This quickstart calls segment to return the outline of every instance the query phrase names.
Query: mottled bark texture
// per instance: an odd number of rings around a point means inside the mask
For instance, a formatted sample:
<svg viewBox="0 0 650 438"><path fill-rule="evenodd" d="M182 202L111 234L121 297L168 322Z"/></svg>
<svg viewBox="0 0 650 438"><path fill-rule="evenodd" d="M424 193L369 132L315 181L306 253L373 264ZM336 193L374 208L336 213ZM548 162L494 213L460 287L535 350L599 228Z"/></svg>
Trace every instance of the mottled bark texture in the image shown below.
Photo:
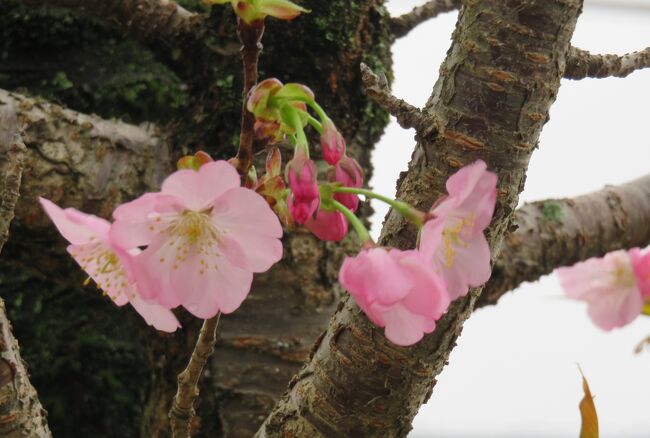
<svg viewBox="0 0 650 438"><path fill-rule="evenodd" d="M650 68L650 47L643 50L622 55L606 54L592 54L588 51L573 47L571 47L567 60L567 64L564 76L565 78L574 79L594 78L617 77L622 78L627 76L639 69Z"/></svg>
<svg viewBox="0 0 650 438"><path fill-rule="evenodd" d="M423 5L416 7L410 12L394 18L391 21L391 29L395 38L400 38L405 36L418 25L428 20L433 18L442 13L449 12L458 9L461 4L461 0L430 0Z"/></svg>
<svg viewBox="0 0 650 438"><path fill-rule="evenodd" d="M7 318L4 301L0 298L0 435L4 438L48 438L52 436L47 424L47 414L39 401L36 391L30 382L26 365L20 355L20 349L17 342L12 333L11 324Z"/></svg>
<svg viewBox="0 0 650 438"><path fill-rule="evenodd" d="M20 202L16 225L0 270L0 288L29 362L48 365L32 367L33 381L50 414L50 423L55 436L169 436L168 412L176 389L176 377L186 364L200 327L196 320L180 314L184 329L172 335L157 335L132 312L117 307L90 290L80 290L83 274L65 255L64 244L33 200L37 193L52 198L55 202L107 217L116 203L153 189L165 174L154 169L169 169L178 155L201 146L219 159L234 156L238 142L242 81L235 19L230 7L214 7L208 19L212 28L203 45L178 52L177 63L163 57L152 42L143 41L132 29L129 34L146 44L156 55L122 36L123 24L112 27L70 9L24 7L10 1L0 3L0 46L7 55L0 65L0 87L25 89L66 103L71 108L134 121L150 120L171 129L158 130L88 117L38 100L10 95L18 104L50 115L26 128L30 136L28 162L33 159L35 171L24 182L30 185L31 201ZM256 277L252 293L239 311L222 319L216 352L201 382L201 400L193 430L199 436L252 436L307 356L318 334L322 332L342 293L335 281L343 255L353 249L351 241L338 245L319 242L306 231L297 230L285 238L285 260L270 272ZM370 178L369 156L387 121L387 116L363 94L358 67L361 61L390 76L389 18L381 0L301 1L312 13L287 23L269 19L260 64L262 77L277 76L286 82L299 81L309 85L348 140L348 152L362 163ZM94 120L112 126L123 126L158 143L165 155L146 165L148 155L125 150L118 140L95 134ZM198 1L188 0L179 3L196 13ZM70 123L69 113L84 119L82 124ZM129 160L132 172L121 164ZM363 205L361 209L366 216L370 207Z"/></svg>
<svg viewBox="0 0 650 438"><path fill-rule="evenodd" d="M14 216L15 207L19 196L26 149L18 130L13 135L0 138L0 253L9 236L9 229ZM0 117L0 125L3 120Z"/></svg>
<svg viewBox="0 0 650 438"><path fill-rule="evenodd" d="M441 122L440 132L430 137L420 136L407 173L398 184L397 197L425 210L445 191L444 185L448 176L460 167L482 158L499 177L499 195L494 219L486 234L495 257L506 231L512 228L513 213L523 186L528 162L557 93L565 65L565 56L582 4L580 0L484 0L465 2L459 15L452 46L440 71L440 76L425 110ZM419 406L427 400L464 324L471 313L481 289L474 289L465 297L455 301L434 332L412 348L396 347L387 341L382 332L371 324L351 299L344 299L306 365L291 382L288 390L258 433L261 437L300 436L406 436ZM391 211L384 226L380 243L405 248L414 247L416 231Z"/></svg>
<svg viewBox="0 0 650 438"><path fill-rule="evenodd" d="M516 211L514 220L518 228L505 239L499 256L494 266L491 278L484 289L475 307L494 304L507 292L527 281L535 281L560 266L569 266L592 257L600 257L611 251L636 247L644 247L650 244L650 175L620 186L611 186L597 192L571 199L546 200L529 204Z"/></svg>

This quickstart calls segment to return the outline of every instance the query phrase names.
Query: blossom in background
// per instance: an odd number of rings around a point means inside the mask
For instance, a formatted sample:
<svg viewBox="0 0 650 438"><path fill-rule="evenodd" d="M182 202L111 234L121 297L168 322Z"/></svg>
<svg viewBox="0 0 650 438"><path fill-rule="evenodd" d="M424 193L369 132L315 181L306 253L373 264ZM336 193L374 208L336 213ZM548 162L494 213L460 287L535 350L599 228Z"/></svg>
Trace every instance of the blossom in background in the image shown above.
<svg viewBox="0 0 650 438"><path fill-rule="evenodd" d="M299 224L304 224L317 211L319 203L319 192L317 178L317 168L315 162L309 159L302 148L297 148L294 158L287 164L285 172L288 183L291 190L291 194L288 200L289 209L295 222Z"/></svg>
<svg viewBox="0 0 650 438"><path fill-rule="evenodd" d="M263 197L253 191L240 186L240 178L234 167L224 161L206 163L198 170L178 170L165 180L160 193L149 193L116 209L114 214L115 221L111 229L111 240L122 246L149 246L134 258L133 268L141 295L147 300L159 303L169 308L181 305L197 317L208 319L219 312L230 313L239 307L250 291L253 273L264 272L282 258L282 228L277 218Z"/></svg>
<svg viewBox="0 0 650 438"><path fill-rule="evenodd" d="M161 305L146 303L138 294L131 267L133 253L139 253L138 249L127 250L116 245L110 241L109 236L110 223L101 218L83 213L71 208L63 210L47 199L40 198L40 202L43 208L63 237L71 243L66 249L71 255L105 294L109 296L116 305L122 306L129 302L148 324L161 331L172 332L181 326L172 312Z"/></svg>
<svg viewBox="0 0 650 438"><path fill-rule="evenodd" d="M491 274L489 246L483 232L491 222L496 202L497 190L496 191L497 175L488 171L484 161L478 161L461 169L449 178L446 184L448 196L433 206L429 214L433 218L426 222L421 232L419 249L426 258L431 261L437 272L445 278L452 300L467 294L469 287L476 287L482 285L489 279Z"/></svg>
<svg viewBox="0 0 650 438"><path fill-rule="evenodd" d="M318 239L325 241L339 241L346 237L348 230L348 223L342 213L336 211L330 212L322 210L318 210L314 217L309 219L305 224L305 227L311 231Z"/></svg>
<svg viewBox="0 0 650 438"><path fill-rule="evenodd" d="M339 280L374 324L380 327L385 327L385 335L392 342L401 346L411 345L421 340L424 334L434 330L437 321L447 309L450 299L444 281L432 268L429 262L417 250L403 251L396 249L373 248L363 250L355 257L347 257L344 261L339 274Z"/></svg>
<svg viewBox="0 0 650 438"><path fill-rule="evenodd" d="M354 158L344 155L336 166L330 169L328 176L329 182L339 182L343 187L361 188L364 182L363 171L360 165ZM356 211L360 200L356 194L342 193L334 193L334 199L342 204L352 211Z"/></svg>
<svg viewBox="0 0 650 438"><path fill-rule="evenodd" d="M610 330L630 324L641 312L643 307L644 293L641 288L646 290L649 261L647 255L642 255L638 248L628 251L620 250L609 253L601 258L593 258L570 267L558 268L556 271L567 297L587 302L587 312L594 324L604 330Z"/></svg>
<svg viewBox="0 0 650 438"><path fill-rule="evenodd" d="M310 12L298 5L287 0L203 0L207 4L222 4L231 3L234 11L242 20L249 24L257 20L263 20L266 16L270 16L284 20L290 20L296 17L303 12Z"/></svg>

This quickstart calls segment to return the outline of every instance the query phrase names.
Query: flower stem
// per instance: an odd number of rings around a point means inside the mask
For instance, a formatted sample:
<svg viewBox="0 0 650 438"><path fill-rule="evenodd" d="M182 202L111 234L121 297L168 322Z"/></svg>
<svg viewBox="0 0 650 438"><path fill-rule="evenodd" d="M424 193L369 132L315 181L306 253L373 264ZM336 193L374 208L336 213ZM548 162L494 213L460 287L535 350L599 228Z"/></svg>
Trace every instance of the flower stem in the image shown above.
<svg viewBox="0 0 650 438"><path fill-rule="evenodd" d="M261 41L265 29L264 20L258 20L254 21L249 24L238 18L238 35L242 45L241 52L243 64L244 80L240 138L240 143L237 155L237 169L240 175L244 177L248 174L248 170L252 164L255 116L247 110L246 106L248 93L256 85L258 78L258 59L262 48Z"/></svg>
<svg viewBox="0 0 650 438"><path fill-rule="evenodd" d="M331 206L336 210L342 213L355 230L363 246L364 245L369 244L374 245L374 242L370 236L368 231L359 218L350 210L342 204L335 200L331 200Z"/></svg>
<svg viewBox="0 0 650 438"><path fill-rule="evenodd" d="M186 368L178 376L178 388L169 415L172 431L173 438L185 438L190 437L191 427L191 421L195 414L194 403L198 397L199 393L198 383L208 359L213 352L216 341L216 333L220 315L219 313L212 318L205 320L202 327L193 352Z"/></svg>
<svg viewBox="0 0 650 438"><path fill-rule="evenodd" d="M390 206L401 215L414 224L419 227L423 227L425 214L408 204L400 201L389 198L366 189L340 186L333 186L333 190L334 192L355 194L364 196L382 201Z"/></svg>
<svg viewBox="0 0 650 438"><path fill-rule="evenodd" d="M650 316L650 301L649 301L645 303L642 309L642 314L649 316Z"/></svg>
<svg viewBox="0 0 650 438"><path fill-rule="evenodd" d="M283 111L290 116L292 128L296 130L296 147L302 147L305 151L309 158L309 150L308 141L303 128L302 121L299 114L297 109L296 109L288 105L284 107Z"/></svg>

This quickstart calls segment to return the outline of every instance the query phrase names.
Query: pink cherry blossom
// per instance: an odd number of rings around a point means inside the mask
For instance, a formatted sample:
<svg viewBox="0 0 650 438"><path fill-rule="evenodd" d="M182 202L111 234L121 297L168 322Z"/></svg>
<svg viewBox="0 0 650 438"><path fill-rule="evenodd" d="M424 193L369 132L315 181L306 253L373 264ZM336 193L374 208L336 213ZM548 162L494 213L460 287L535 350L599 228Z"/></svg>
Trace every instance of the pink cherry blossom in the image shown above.
<svg viewBox="0 0 650 438"><path fill-rule="evenodd" d="M636 248L629 251L632 261L633 267L637 282L638 285L644 300L650 301L650 252L647 248L644 252L637 248Z"/></svg>
<svg viewBox="0 0 650 438"><path fill-rule="evenodd" d="M322 148L323 157L326 162L331 165L337 165L338 163L345 154L346 146L345 140L332 121L328 119L323 122L320 140Z"/></svg>
<svg viewBox="0 0 650 438"><path fill-rule="evenodd" d="M362 168L356 160L346 155L344 155L337 165L329 172L328 179L332 182L339 182L343 187L362 188L364 180ZM344 193L335 193L333 198L354 212L357 210L359 202L358 196L354 194Z"/></svg>
<svg viewBox="0 0 650 438"><path fill-rule="evenodd" d="M491 221L495 206L497 193L496 189L497 175L486 170L486 164L482 161L478 161L473 164L464 167L449 178L446 184L448 196L432 207L429 215L435 218L426 222L422 230L419 249L433 264L435 268L446 280L452 300L467 294L469 287L476 287L485 283L491 276L490 257L490 249L483 232Z"/></svg>
<svg viewBox="0 0 650 438"><path fill-rule="evenodd" d="M348 223L342 213L338 212L328 212L320 209L316 214L315 217L310 219L305 223L305 227L309 229L315 236L324 241L339 241L346 237L348 230Z"/></svg>
<svg viewBox="0 0 650 438"><path fill-rule="evenodd" d="M608 253L604 258L593 258L567 268L560 268L556 270L567 297L587 302L587 312L594 324L604 330L610 330L627 325L639 315L643 306L643 298L635 274L633 263L634 256L623 250Z"/></svg>
<svg viewBox="0 0 650 438"><path fill-rule="evenodd" d="M133 254L140 251L136 249L127 251L113 244L109 238L110 223L101 218L83 213L71 208L63 210L47 199L39 198L40 202L43 208L64 238L70 242L67 250L77 262L116 305L121 306L129 302L145 320L150 325L161 331L172 332L181 326L172 312L160 305L145 302L138 294L131 267Z"/></svg>
<svg viewBox="0 0 650 438"><path fill-rule="evenodd" d="M115 222L111 230L111 238L121 246L149 246L134 259L134 270L141 294L145 300L154 300L170 308L181 305L197 317L210 318L219 312L230 313L237 309L249 293L253 274L265 271L282 258L282 228L278 219L261 195L240 186L240 178L233 166L223 160L204 164L198 171L178 170L163 181L161 193L150 193L117 208L114 213Z"/></svg>
<svg viewBox="0 0 650 438"><path fill-rule="evenodd" d="M319 192L317 178L317 168L315 163L307 157L305 153L298 149L293 159L287 164L286 171L286 177L291 190L291 194L288 200L289 209L295 222L299 224L303 224L311 217L312 217L318 208L319 202Z"/></svg>
<svg viewBox="0 0 650 438"><path fill-rule="evenodd" d="M423 258L420 252L414 250L404 251L395 249L373 248L363 250L355 257L347 257L344 261L339 274L339 281L348 291L373 323L380 327L385 327L385 335L393 343L402 346L412 345L422 339L424 333L431 333L435 328L436 322L447 309L450 301L443 279L435 273L427 260Z"/></svg>

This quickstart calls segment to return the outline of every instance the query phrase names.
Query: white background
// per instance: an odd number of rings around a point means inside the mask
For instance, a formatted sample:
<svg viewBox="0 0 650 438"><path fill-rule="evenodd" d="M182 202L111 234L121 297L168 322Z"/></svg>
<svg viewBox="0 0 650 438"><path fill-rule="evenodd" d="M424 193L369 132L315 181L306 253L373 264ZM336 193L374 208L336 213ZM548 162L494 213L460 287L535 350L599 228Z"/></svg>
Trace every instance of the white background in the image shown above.
<svg viewBox="0 0 650 438"><path fill-rule="evenodd" d="M581 364L595 396L602 437L650 437L650 352L634 356L633 349L640 340L650 335L650 317L641 317L624 329L606 333L593 326L587 317L584 304L564 299L555 276L550 276L534 284L526 284L504 298L497 306L476 312L468 322L431 398L416 418L412 437L578 437L580 426L578 403L582 396L580 376L576 364ZM522 201L577 195L599 189L604 185L624 182L650 172L650 72L650 68L623 79L564 81L532 161ZM422 106L429 95L450 40L457 13L448 13L423 24L393 46L395 77L393 93L415 105ZM576 46L595 52L623 53L650 46L650 0L609 0L615 7L601 5L608 0L587 0L573 40ZM371 184L377 192L393 195L398 174L406 168L414 145L413 132L401 129L393 120L374 155L375 174ZM393 0L388 3L392 15L403 13L425 1ZM382 204L373 203L377 213L374 219L373 235L377 236L386 210Z"/></svg>

